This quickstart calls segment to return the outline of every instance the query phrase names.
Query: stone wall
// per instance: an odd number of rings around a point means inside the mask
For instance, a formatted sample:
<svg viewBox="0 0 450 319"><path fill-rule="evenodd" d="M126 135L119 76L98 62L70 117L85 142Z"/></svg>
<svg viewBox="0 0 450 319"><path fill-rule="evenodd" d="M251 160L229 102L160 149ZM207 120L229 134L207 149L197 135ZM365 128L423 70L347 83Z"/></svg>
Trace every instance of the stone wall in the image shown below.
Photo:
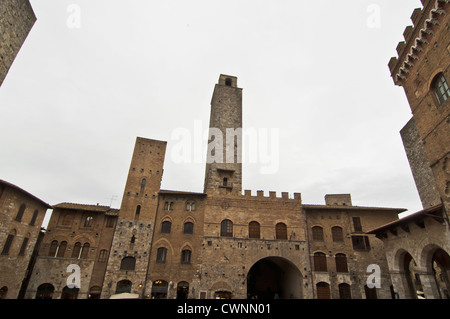
<svg viewBox="0 0 450 319"><path fill-rule="evenodd" d="M30 3L29 0L2 0L0 8L0 86L1 86L12 64L24 42L35 22L36 18Z"/></svg>

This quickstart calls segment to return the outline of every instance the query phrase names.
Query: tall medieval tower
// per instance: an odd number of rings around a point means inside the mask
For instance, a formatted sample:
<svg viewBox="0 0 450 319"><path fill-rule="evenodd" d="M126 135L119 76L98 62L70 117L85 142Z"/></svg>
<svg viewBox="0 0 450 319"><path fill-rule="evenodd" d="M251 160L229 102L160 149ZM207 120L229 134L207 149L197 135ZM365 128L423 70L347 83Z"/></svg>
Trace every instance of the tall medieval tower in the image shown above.
<svg viewBox="0 0 450 319"><path fill-rule="evenodd" d="M129 292L141 295L145 284L153 233L158 200L163 171L163 167L167 142L153 140L137 137L121 205L119 216L111 249L102 292L102 298L108 298L114 294Z"/></svg>
<svg viewBox="0 0 450 319"><path fill-rule="evenodd" d="M237 87L237 77L222 74L219 78L219 82L215 86L214 92L212 96L207 159L204 188L204 193L218 193L220 188L224 188L231 193L241 193L242 189L242 89Z"/></svg>

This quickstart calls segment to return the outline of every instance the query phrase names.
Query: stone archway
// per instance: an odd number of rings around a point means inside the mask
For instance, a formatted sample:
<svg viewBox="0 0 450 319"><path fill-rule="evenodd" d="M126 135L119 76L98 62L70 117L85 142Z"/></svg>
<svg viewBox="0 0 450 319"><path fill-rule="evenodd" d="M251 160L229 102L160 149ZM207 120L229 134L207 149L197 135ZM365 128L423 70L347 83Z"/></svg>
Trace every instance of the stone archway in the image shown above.
<svg viewBox="0 0 450 319"><path fill-rule="evenodd" d="M438 246L433 244L431 244L424 247L421 256L421 265L425 271L424 276L427 280L428 294L427 298L440 299L450 299L450 283L449 279L450 275L450 256L445 250Z"/></svg>
<svg viewBox="0 0 450 319"><path fill-rule="evenodd" d="M418 299L418 292L422 291L422 287L419 276L417 276L417 265L412 255L408 251L401 249L395 254L394 264L395 270L391 273L391 277L399 276L397 280L393 281L398 283L395 287L396 291L398 292L401 299Z"/></svg>
<svg viewBox="0 0 450 319"><path fill-rule="evenodd" d="M286 259L281 257L268 257L260 260L251 267L247 275L247 297L250 299L301 299L303 295L302 290L302 275L298 268L293 263Z"/></svg>

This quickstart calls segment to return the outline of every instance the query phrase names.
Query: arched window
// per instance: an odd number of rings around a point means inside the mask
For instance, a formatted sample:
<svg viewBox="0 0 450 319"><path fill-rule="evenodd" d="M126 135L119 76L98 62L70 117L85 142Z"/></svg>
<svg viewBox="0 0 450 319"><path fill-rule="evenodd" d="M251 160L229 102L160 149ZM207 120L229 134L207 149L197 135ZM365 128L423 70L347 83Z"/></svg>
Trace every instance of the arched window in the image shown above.
<svg viewBox="0 0 450 319"><path fill-rule="evenodd" d="M16 221L21 222L22 218L26 208L26 205L24 204L23 203L20 207L15 219Z"/></svg>
<svg viewBox="0 0 450 319"><path fill-rule="evenodd" d="M331 228L332 234L333 243L334 242L342 242L343 240L343 231L341 227L336 226Z"/></svg>
<svg viewBox="0 0 450 319"><path fill-rule="evenodd" d="M71 258L76 258L78 259L80 255L81 248L81 244L82 243L78 242L77 243L76 242L72 251L72 255Z"/></svg>
<svg viewBox="0 0 450 319"><path fill-rule="evenodd" d="M315 254L314 252L314 271L326 272L327 270L326 254L320 252L316 252Z"/></svg>
<svg viewBox="0 0 450 319"><path fill-rule="evenodd" d="M135 216L135 220L138 221L140 216L141 206L142 205L137 205L136 210Z"/></svg>
<svg viewBox="0 0 450 319"><path fill-rule="evenodd" d="M135 270L136 260L134 257L128 256L126 257L124 257L121 262L120 270L134 271Z"/></svg>
<svg viewBox="0 0 450 319"><path fill-rule="evenodd" d="M313 241L324 241L324 239L323 228L319 226L316 226L312 227L312 235Z"/></svg>
<svg viewBox="0 0 450 319"><path fill-rule="evenodd" d="M352 299L351 296L351 290L350 285L349 285L345 283L340 283L338 287L339 289L339 293L340 299Z"/></svg>
<svg viewBox="0 0 450 319"><path fill-rule="evenodd" d="M162 221L161 228L161 233L170 233L171 231L171 227L172 223L169 221L164 221L163 223Z"/></svg>
<svg viewBox="0 0 450 319"><path fill-rule="evenodd" d="M287 240L287 228L286 224L282 223L278 223L276 226L276 239L283 240Z"/></svg>
<svg viewBox="0 0 450 319"><path fill-rule="evenodd" d="M193 234L193 230L194 224L191 222L185 222L184 224L183 233L186 234Z"/></svg>
<svg viewBox="0 0 450 319"><path fill-rule="evenodd" d="M63 258L64 258L64 255L67 247L67 243L66 241L62 241L59 246L58 249L56 256L56 257Z"/></svg>
<svg viewBox="0 0 450 319"><path fill-rule="evenodd" d="M58 247L58 242L57 240L53 240L50 245L48 256L51 257L55 257L56 255L56 254Z"/></svg>
<svg viewBox="0 0 450 319"><path fill-rule="evenodd" d="M191 250L188 249L184 249L181 254L181 263L184 264L190 264L191 262Z"/></svg>
<svg viewBox="0 0 450 319"><path fill-rule="evenodd" d="M39 212L38 210L35 210L32 216L32 219L31 219L29 224L30 226L34 226L38 216Z"/></svg>
<svg viewBox="0 0 450 319"><path fill-rule="evenodd" d="M167 248L163 247L159 247L161 248L158 248L157 253L156 263L160 263L162 264L166 263L167 252Z"/></svg>
<svg viewBox="0 0 450 319"><path fill-rule="evenodd" d="M249 223L249 238L254 238L259 239L260 237L260 224L257 222L255 221L253 221Z"/></svg>
<svg viewBox="0 0 450 319"><path fill-rule="evenodd" d="M141 184L141 190L143 190L145 188L146 184L146 179L144 179L146 178L142 179Z"/></svg>
<svg viewBox="0 0 450 319"><path fill-rule="evenodd" d="M448 84L443 73L440 73L433 79L432 84L432 89L440 105L441 105L445 102L450 98L450 89Z"/></svg>
<svg viewBox="0 0 450 319"><path fill-rule="evenodd" d="M324 282L320 282L316 284L317 294L317 299L331 299L330 287L328 283Z"/></svg>
<svg viewBox="0 0 450 319"><path fill-rule="evenodd" d="M339 272L343 273L347 273L348 271L347 259L345 254L336 254L335 259L336 267L336 271Z"/></svg>
<svg viewBox="0 0 450 319"><path fill-rule="evenodd" d="M89 243L85 243L83 246L82 251L80 257L82 259L86 259L88 258L89 248L90 250L90 245Z"/></svg>
<svg viewBox="0 0 450 319"><path fill-rule="evenodd" d="M232 237L233 235L233 224L231 220L226 219L221 222L221 231L220 236L225 237Z"/></svg>

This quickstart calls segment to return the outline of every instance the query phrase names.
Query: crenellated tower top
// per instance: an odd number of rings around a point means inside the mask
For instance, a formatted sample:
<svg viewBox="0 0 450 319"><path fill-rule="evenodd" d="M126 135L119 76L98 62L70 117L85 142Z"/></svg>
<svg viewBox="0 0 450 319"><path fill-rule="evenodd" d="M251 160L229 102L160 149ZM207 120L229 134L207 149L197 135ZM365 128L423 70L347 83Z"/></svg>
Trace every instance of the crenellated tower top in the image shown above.
<svg viewBox="0 0 450 319"><path fill-rule="evenodd" d="M415 9L411 17L414 26L407 26L403 34L405 40L400 42L397 47L398 57L392 57L389 62L390 72L395 84L402 87L404 83L408 78L410 73L414 71L415 64L420 60L424 58L424 53L429 45L433 45L433 38L437 29L441 27L445 18L449 12L450 8L449 0L421 0L423 7ZM450 26L442 26L447 28Z"/></svg>

